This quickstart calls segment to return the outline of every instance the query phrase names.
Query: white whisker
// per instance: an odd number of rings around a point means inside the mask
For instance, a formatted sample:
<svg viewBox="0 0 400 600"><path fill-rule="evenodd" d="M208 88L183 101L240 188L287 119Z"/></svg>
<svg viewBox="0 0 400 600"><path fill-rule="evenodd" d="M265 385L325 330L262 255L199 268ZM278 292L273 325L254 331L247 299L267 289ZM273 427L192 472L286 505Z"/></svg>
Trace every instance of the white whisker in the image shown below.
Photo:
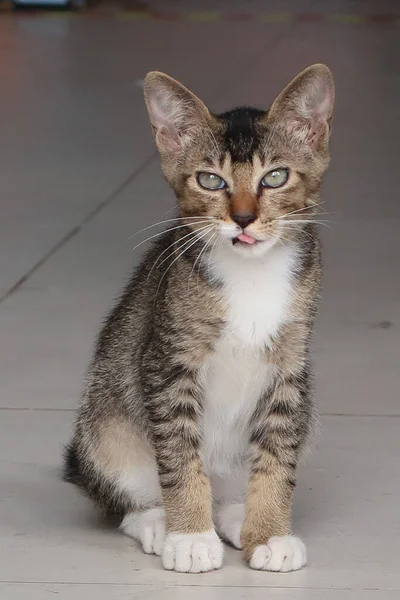
<svg viewBox="0 0 400 600"><path fill-rule="evenodd" d="M313 208L313 206L306 206L292 211L288 213L285 213L285 214L278 217L276 218L279 219L284 219L289 216L306 210L312 210Z"/></svg>
<svg viewBox="0 0 400 600"><path fill-rule="evenodd" d="M170 213L174 210L177 210L177 206L175 205L173 206L162 214L163 217Z"/></svg>
<svg viewBox="0 0 400 600"><path fill-rule="evenodd" d="M149 237L142 241L132 248L132 252L137 248L146 242L156 237L175 230L178 229L183 228L189 226L186 224L182 224L175 227L170 228L157 233ZM206 221L200 221L202 222L191 223L191 225L201 225L205 223L209 223Z"/></svg>
<svg viewBox="0 0 400 600"><path fill-rule="evenodd" d="M193 239L194 238L198 239L198 234L202 231L206 230L210 230L215 226L213 225L208 225L206 226L193 232L191 232L191 236L189 240L187 240L181 244L176 248L174 248L172 252L161 261L158 266L159 268L163 264L172 256L177 252L178 252L187 245L190 244ZM188 235L181 238L175 243L178 243L182 241L185 237L188 237Z"/></svg>
<svg viewBox="0 0 400 600"><path fill-rule="evenodd" d="M212 245L211 249L210 253L211 252L213 247L214 247L215 241L213 245L212 244L213 240L218 241L219 237L218 235L218 231L216 231L211 237L209 241L206 245L206 248L210 247ZM198 268L197 279L197 289L198 287L198 282L200 270L200 268ZM210 258L209 259L210 261Z"/></svg>
<svg viewBox="0 0 400 600"><path fill-rule="evenodd" d="M313 239L313 236L303 228L301 228L289 225L285 225L284 230L288 230L292 232L296 232L298 234L304 235L308 237L309 239Z"/></svg>
<svg viewBox="0 0 400 600"><path fill-rule="evenodd" d="M156 292L155 296L155 300L156 300L161 284L164 278L167 273L171 268L176 261L189 249L195 244L208 234L208 230L204 232L200 236L196 236L196 240L189 240L190 243L184 249L170 264L166 269L163 274L159 282Z"/></svg>
<svg viewBox="0 0 400 600"><path fill-rule="evenodd" d="M309 219L305 220L301 219L291 219L293 220L289 220L281 221L280 224L286 223L289 224L305 224L312 223L320 225L324 225L329 228L330 227L327 221Z"/></svg>
<svg viewBox="0 0 400 600"><path fill-rule="evenodd" d="M195 269L196 265L204 252L205 252L207 248L218 232L216 232L211 236L210 240L207 240L204 246L199 253L194 263L190 274L188 280L188 290L189 292L190 281L193 273ZM199 272L200 268L198 269L197 278L197 288L198 286L198 282ZM211 229L210 232L212 231Z"/></svg>
<svg viewBox="0 0 400 600"><path fill-rule="evenodd" d="M136 232L127 239L131 239L143 232L156 226L166 224L164 223L186 220L184 221L193 220L199 220L203 221L210 220L215 220L215 218L214 217L206 216L197 216L193 217L177 217L157 222L142 229Z"/></svg>
<svg viewBox="0 0 400 600"><path fill-rule="evenodd" d="M216 245L220 240L221 239L217 236L214 242L210 251L208 262L208 274L211 279L211 262L212 254L215 249Z"/></svg>
<svg viewBox="0 0 400 600"><path fill-rule="evenodd" d="M173 246L180 243L182 241L186 238L191 236L195 236L198 232L203 230L207 228L214 227L214 225L210 225L208 224L196 230L192 230L187 234L177 240L176 240L171 244L164 250L160 254L156 260L153 264L149 272L148 277L150 276L153 270L162 256ZM175 250L172 252L175 252L176 248Z"/></svg>

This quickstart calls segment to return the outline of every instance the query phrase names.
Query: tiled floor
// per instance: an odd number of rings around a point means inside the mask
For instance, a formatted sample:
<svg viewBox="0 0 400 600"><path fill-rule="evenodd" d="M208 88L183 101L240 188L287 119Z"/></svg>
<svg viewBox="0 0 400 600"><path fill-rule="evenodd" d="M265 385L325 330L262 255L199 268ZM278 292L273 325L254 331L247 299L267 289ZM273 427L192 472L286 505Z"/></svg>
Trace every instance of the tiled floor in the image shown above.
<svg viewBox="0 0 400 600"><path fill-rule="evenodd" d="M400 345L400 212L398 175L400 25L324 22L175 22L148 20L37 18L21 17L0 19L0 207L0 557L0 598L41 600L55 594L64 600L131 598L218 599L394 600L400 593L400 413L398 380ZM69 435L83 375L100 321L143 248L132 249L143 237L131 237L136 231L161 218L172 206L172 196L161 179L139 85L146 71L157 67L183 80L217 110L241 103L266 105L295 73L311 62L327 62L337 79L337 102L332 149L333 159L324 192L331 228L322 232L325 245L325 292L314 343L322 430L301 472L295 505L295 526L308 544L310 565L301 572L281 575L252 572L242 563L240 553L229 549L222 571L199 576L163 572L157 558L145 556L127 539L100 523L90 504L71 486L60 480L60 450ZM365 14L395 14L397 2L311 1L284 2L284 11ZM277 11L278 2L234 1L235 10ZM200 3L185 2L196 11Z"/></svg>

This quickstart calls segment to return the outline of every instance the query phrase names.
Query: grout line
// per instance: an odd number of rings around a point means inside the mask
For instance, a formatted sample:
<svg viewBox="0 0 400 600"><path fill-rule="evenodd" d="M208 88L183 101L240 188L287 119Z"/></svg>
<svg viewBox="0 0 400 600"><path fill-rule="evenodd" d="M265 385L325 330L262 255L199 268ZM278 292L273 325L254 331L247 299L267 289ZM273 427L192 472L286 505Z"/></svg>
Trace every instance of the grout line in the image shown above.
<svg viewBox="0 0 400 600"><path fill-rule="evenodd" d="M341 417L358 418L362 417L375 418L400 418L400 414L388 413L379 414L369 413L363 413L359 414L355 413L318 413L322 417Z"/></svg>
<svg viewBox="0 0 400 600"><path fill-rule="evenodd" d="M9 407L0 407L0 411L17 412L75 412L78 408L63 408L41 407Z"/></svg>
<svg viewBox="0 0 400 600"><path fill-rule="evenodd" d="M0 303L1 303L13 294L20 286L24 284L27 279L38 269L52 256L61 248L71 239L77 234L80 228L80 224L70 231L60 240L46 253L14 284L4 294L0 296Z"/></svg>
<svg viewBox="0 0 400 600"><path fill-rule="evenodd" d="M0 295L0 304L15 293L31 276L63 247L80 232L82 228L102 211L106 206L110 205L127 186L141 173L148 167L157 156L157 151L155 151L142 163L112 192L92 210L89 214L84 217L80 223L71 230L63 237L49 250L10 288L2 295ZM257 51L257 54L249 56L249 60L245 62L243 69L237 72L234 77L217 88L216 92L212 96L218 97L237 81L238 75L245 74L248 70L249 65L253 66L257 63L256 56L262 56L261 52ZM273 44L279 44L288 32L284 31L273 40Z"/></svg>
<svg viewBox="0 0 400 600"><path fill-rule="evenodd" d="M367 413L319 413L319 417L330 417L353 418L400 418L400 414L388 413L379 414ZM41 407L7 407L9 406L1 407L0 405L0 411L19 412L75 412L78 408L63 408Z"/></svg>
<svg viewBox="0 0 400 600"><path fill-rule="evenodd" d="M148 588L149 591L162 589L164 591L185 588L213 589L217 590L222 589L243 589L247 590L256 589L263 589L282 590L289 591L293 590L322 591L361 591L392 592L398 591L399 588L358 587L340 586L321 587L299 586L259 585L231 585L227 584L217 585L201 585L180 583L171 585L166 582L157 584L149 583L135 583L86 581L82 582L72 581L49 581L45 580L35 581L0 580L0 584L35 585L74 586L102 586L117 587Z"/></svg>
<svg viewBox="0 0 400 600"><path fill-rule="evenodd" d="M90 212L84 217L79 224L74 227L52 247L8 290L0 297L0 303L1 303L16 292L34 273L81 231L82 228L86 225L106 207L113 202L118 195L142 172L147 168L156 157L156 153L154 152L142 163L118 186L102 201Z"/></svg>

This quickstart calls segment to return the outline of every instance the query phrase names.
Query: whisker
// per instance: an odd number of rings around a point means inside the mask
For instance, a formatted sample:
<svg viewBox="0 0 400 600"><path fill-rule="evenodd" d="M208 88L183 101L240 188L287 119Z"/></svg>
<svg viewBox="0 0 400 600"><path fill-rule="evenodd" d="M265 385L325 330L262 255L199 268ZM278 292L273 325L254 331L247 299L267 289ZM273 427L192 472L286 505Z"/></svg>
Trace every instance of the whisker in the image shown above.
<svg viewBox="0 0 400 600"><path fill-rule="evenodd" d="M299 228L294 226L289 225L287 226L285 225L284 229L294 232L295 232L298 234L304 235L308 237L311 241L313 238L313 236L303 228Z"/></svg>
<svg viewBox="0 0 400 600"><path fill-rule="evenodd" d="M159 267L167 261L174 253L178 252L185 246L191 242L194 237L197 238L199 233L204 230L208 230L212 229L215 225L208 225L198 230L191 232L191 238L185 242L181 244L176 248L158 264ZM177 243L181 242L185 237L188 237L188 235L177 241Z"/></svg>
<svg viewBox="0 0 400 600"><path fill-rule="evenodd" d="M208 224L196 230L192 230L187 234L177 240L176 240L171 244L164 250L160 254L156 260L153 264L149 272L148 277L150 276L153 270L162 256L173 246L180 243L182 241L186 238L192 236L196 235L198 232L210 227L214 227L214 225L210 225Z"/></svg>
<svg viewBox="0 0 400 600"><path fill-rule="evenodd" d="M208 269L207 269L209 277L211 278L211 262L212 254L215 249L216 245L220 240L218 236L217 236L214 242L210 251L208 262Z"/></svg>
<svg viewBox="0 0 400 600"><path fill-rule="evenodd" d="M214 217L204 216L195 216L193 217L177 217L157 222L142 229L138 231L133 234L128 238L129 240L133 238L141 233L159 225L174 221L191 220L197 219L198 220L215 220L215 218Z"/></svg>
<svg viewBox="0 0 400 600"><path fill-rule="evenodd" d="M174 210L177 210L178 208L176 204L174 204L171 208L165 211L162 216L164 216L170 213Z"/></svg>
<svg viewBox="0 0 400 600"><path fill-rule="evenodd" d="M281 244L282 247L284 247L283 241L287 242L291 241L283 235L282 236L282 232L280 236L271 236L272 238L273 239Z"/></svg>
<svg viewBox="0 0 400 600"><path fill-rule="evenodd" d="M163 274L159 282L156 292L155 297L155 302L162 282L164 278L167 273L178 259L189 249L195 244L208 234L208 229L205 233L204 231L203 234L199 236L198 237L197 235L195 240L189 240L189 245L185 247L185 248L170 264L166 269Z"/></svg>
<svg viewBox="0 0 400 600"><path fill-rule="evenodd" d="M187 224L182 224L175 227L174 227L164 230L146 238L132 248L132 252L137 248L146 242L156 237L169 232L182 228L187 227ZM204 221L200 222L192 223L192 225L202 224L207 223L207 221Z"/></svg>
<svg viewBox="0 0 400 600"><path fill-rule="evenodd" d="M293 224L301 224L314 223L319 225L323 225L329 228L330 228L329 224L330 222L319 220L313 220L291 219L293 220L289 220L281 221L281 225L282 223Z"/></svg>
<svg viewBox="0 0 400 600"><path fill-rule="evenodd" d="M215 245L212 245L213 240L217 241L219 239L218 232L217 230L211 237L209 241L206 245L206 248L210 247L212 244L211 251L214 246ZM197 279L197 290L199 285L198 280L199 280L200 268L198 268ZM210 261L210 258L209 259Z"/></svg>
<svg viewBox="0 0 400 600"><path fill-rule="evenodd" d="M188 280L188 290L189 292L190 281L196 266L203 253L204 253L211 242L217 234L219 232L214 232L214 233L211 237L206 243L199 253L194 263L190 274ZM197 288L198 286L198 280L199 276L200 266L199 267L197 275Z"/></svg>
<svg viewBox="0 0 400 600"><path fill-rule="evenodd" d="M312 210L315 206L319 206L319 204L313 204L315 205L302 207L301 208L294 210L278 217L276 218L279 219L283 219L293 214L294 214L307 210Z"/></svg>
<svg viewBox="0 0 400 600"><path fill-rule="evenodd" d="M201 236L199 235L199 231L196 231L194 236L184 242L177 247L172 250L172 252L161 261L158 266L159 267L171 258L173 255L179 253L183 248L184 250L188 249L192 242L196 242ZM208 226L206 231L203 233L207 233L208 231L212 226Z"/></svg>

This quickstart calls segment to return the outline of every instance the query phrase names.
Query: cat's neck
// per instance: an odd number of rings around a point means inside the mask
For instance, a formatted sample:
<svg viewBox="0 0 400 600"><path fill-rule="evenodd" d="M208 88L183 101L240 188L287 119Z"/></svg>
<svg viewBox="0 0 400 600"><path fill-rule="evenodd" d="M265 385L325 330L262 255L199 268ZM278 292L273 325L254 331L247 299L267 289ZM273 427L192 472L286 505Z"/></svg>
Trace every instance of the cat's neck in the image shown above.
<svg viewBox="0 0 400 600"><path fill-rule="evenodd" d="M276 244L264 253L258 256L250 256L237 252L226 244L217 244L209 255L204 257L204 262L209 271L210 275L215 279L227 284L234 282L238 284L242 281L244 285L249 285L252 281L256 282L257 278L262 278L263 274L272 273L289 270L295 270L299 260L300 252L295 240L281 244Z"/></svg>

